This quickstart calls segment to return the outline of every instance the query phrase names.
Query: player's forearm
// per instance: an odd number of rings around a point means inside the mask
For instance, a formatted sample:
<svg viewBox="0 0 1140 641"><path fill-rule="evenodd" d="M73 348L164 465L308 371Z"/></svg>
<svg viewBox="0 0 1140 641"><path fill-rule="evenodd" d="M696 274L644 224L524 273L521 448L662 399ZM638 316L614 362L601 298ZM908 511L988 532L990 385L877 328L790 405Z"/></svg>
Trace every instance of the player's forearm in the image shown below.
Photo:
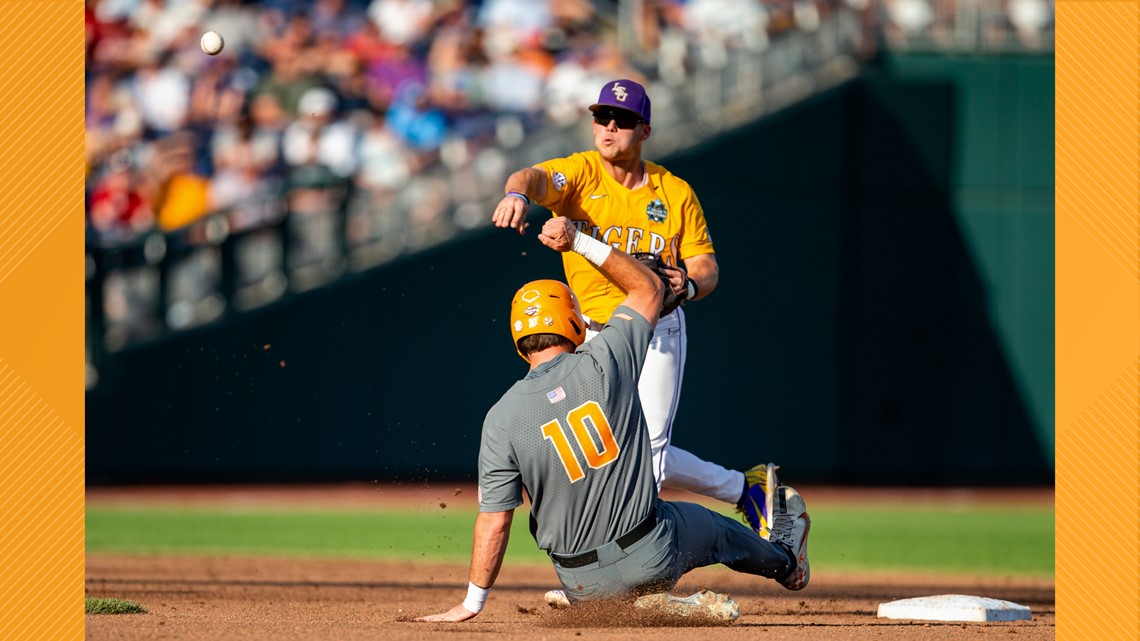
<svg viewBox="0 0 1140 641"><path fill-rule="evenodd" d="M568 219L562 216L556 216L545 221L539 240L548 247L561 252L572 251L582 256L601 271L604 275L628 295L623 302L643 316L652 324L656 324L665 286L655 273L627 254L578 231Z"/></svg>
<svg viewBox="0 0 1140 641"><path fill-rule="evenodd" d="M523 194L531 201L540 200L546 196L545 174L531 166L518 170L509 176L504 187L504 194L517 193Z"/></svg>
<svg viewBox="0 0 1140 641"><path fill-rule="evenodd" d="M715 289L719 281L719 267L714 254L704 254L687 258L685 262L688 278L694 282L697 292L691 300L698 300L703 298Z"/></svg>
<svg viewBox="0 0 1140 641"><path fill-rule="evenodd" d="M610 280L627 294L623 304L635 310L647 319L652 324L656 323L665 289L664 283L656 275L640 262L619 250L613 249L599 266L599 270Z"/></svg>
<svg viewBox="0 0 1140 641"><path fill-rule="evenodd" d="M482 610L489 590L496 580L507 545L514 510L505 512L478 513L474 529L474 541L469 584L466 599L446 612L417 617L415 621L436 622L459 622L472 619Z"/></svg>
<svg viewBox="0 0 1140 641"><path fill-rule="evenodd" d="M513 518L513 510L504 512L480 512L475 521L472 559L469 578L472 583L483 588L490 588L494 583L500 570L510 534L510 528Z"/></svg>

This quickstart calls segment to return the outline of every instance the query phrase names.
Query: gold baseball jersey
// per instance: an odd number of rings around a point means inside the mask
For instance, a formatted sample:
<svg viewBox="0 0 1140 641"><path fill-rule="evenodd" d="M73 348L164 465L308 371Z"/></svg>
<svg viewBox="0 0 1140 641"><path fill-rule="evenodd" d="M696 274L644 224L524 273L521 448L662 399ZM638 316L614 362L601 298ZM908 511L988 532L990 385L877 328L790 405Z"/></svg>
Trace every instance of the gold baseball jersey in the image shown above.
<svg viewBox="0 0 1140 641"><path fill-rule="evenodd" d="M546 197L536 203L548 208L555 214L570 218L578 230L627 253L643 251L659 254L670 266L695 255L715 253L701 205L689 184L655 163L644 161L647 180L640 186L630 190L618 182L602 168L599 152L589 151L540 163L534 167L546 173L549 181ZM564 251L562 258L569 286L578 297L583 313L591 319L604 324L626 294L581 255Z"/></svg>

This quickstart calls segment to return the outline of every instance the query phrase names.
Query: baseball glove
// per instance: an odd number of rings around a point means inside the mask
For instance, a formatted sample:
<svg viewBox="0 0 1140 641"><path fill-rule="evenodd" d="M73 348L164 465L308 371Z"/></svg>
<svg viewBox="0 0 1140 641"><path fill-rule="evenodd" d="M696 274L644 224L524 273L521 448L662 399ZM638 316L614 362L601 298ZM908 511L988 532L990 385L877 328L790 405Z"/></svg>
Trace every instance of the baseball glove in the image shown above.
<svg viewBox="0 0 1140 641"><path fill-rule="evenodd" d="M659 314L661 318L674 310L684 302L688 296L687 290L681 294L674 293L664 268L665 264L661 259L659 255L648 252L636 252L630 255L652 271L665 283L665 293Z"/></svg>

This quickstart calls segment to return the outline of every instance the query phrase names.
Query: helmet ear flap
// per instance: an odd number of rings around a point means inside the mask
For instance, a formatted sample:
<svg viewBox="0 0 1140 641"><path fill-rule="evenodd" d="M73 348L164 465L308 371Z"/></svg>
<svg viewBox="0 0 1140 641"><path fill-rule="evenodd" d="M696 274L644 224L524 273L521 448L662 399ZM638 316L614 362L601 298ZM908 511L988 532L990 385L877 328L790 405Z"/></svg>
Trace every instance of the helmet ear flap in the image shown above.
<svg viewBox="0 0 1140 641"><path fill-rule="evenodd" d="M569 318L568 321L573 330L576 335L582 335L583 331L581 324L576 318Z"/></svg>

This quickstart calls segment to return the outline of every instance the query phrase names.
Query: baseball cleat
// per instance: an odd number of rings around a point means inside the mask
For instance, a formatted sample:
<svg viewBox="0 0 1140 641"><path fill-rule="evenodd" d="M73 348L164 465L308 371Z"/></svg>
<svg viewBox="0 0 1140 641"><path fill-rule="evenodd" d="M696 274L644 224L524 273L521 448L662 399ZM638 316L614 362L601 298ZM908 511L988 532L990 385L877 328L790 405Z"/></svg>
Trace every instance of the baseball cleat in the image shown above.
<svg viewBox="0 0 1140 641"><path fill-rule="evenodd" d="M745 472L746 489L740 501L737 505L737 511L742 513L745 521L763 539L769 539L773 506L776 489L779 485L776 471L779 467L772 463L758 465Z"/></svg>
<svg viewBox="0 0 1140 641"><path fill-rule="evenodd" d="M795 560L797 564L783 577L776 580L789 590L801 590L808 585L810 578L810 568L808 558L807 542L811 521L802 498L792 487L780 486L777 491L769 540L785 548Z"/></svg>
<svg viewBox="0 0 1140 641"><path fill-rule="evenodd" d="M641 609L654 610L660 611L673 616L698 618L724 622L735 621L739 616L739 605L728 595L715 593L707 590L702 590L697 593L685 598L676 597L666 593L659 593L642 596L635 601L634 607Z"/></svg>
<svg viewBox="0 0 1140 641"><path fill-rule="evenodd" d="M569 608L571 605L564 591L559 589L547 591L544 596L545 601L551 608L558 609L562 609Z"/></svg>

